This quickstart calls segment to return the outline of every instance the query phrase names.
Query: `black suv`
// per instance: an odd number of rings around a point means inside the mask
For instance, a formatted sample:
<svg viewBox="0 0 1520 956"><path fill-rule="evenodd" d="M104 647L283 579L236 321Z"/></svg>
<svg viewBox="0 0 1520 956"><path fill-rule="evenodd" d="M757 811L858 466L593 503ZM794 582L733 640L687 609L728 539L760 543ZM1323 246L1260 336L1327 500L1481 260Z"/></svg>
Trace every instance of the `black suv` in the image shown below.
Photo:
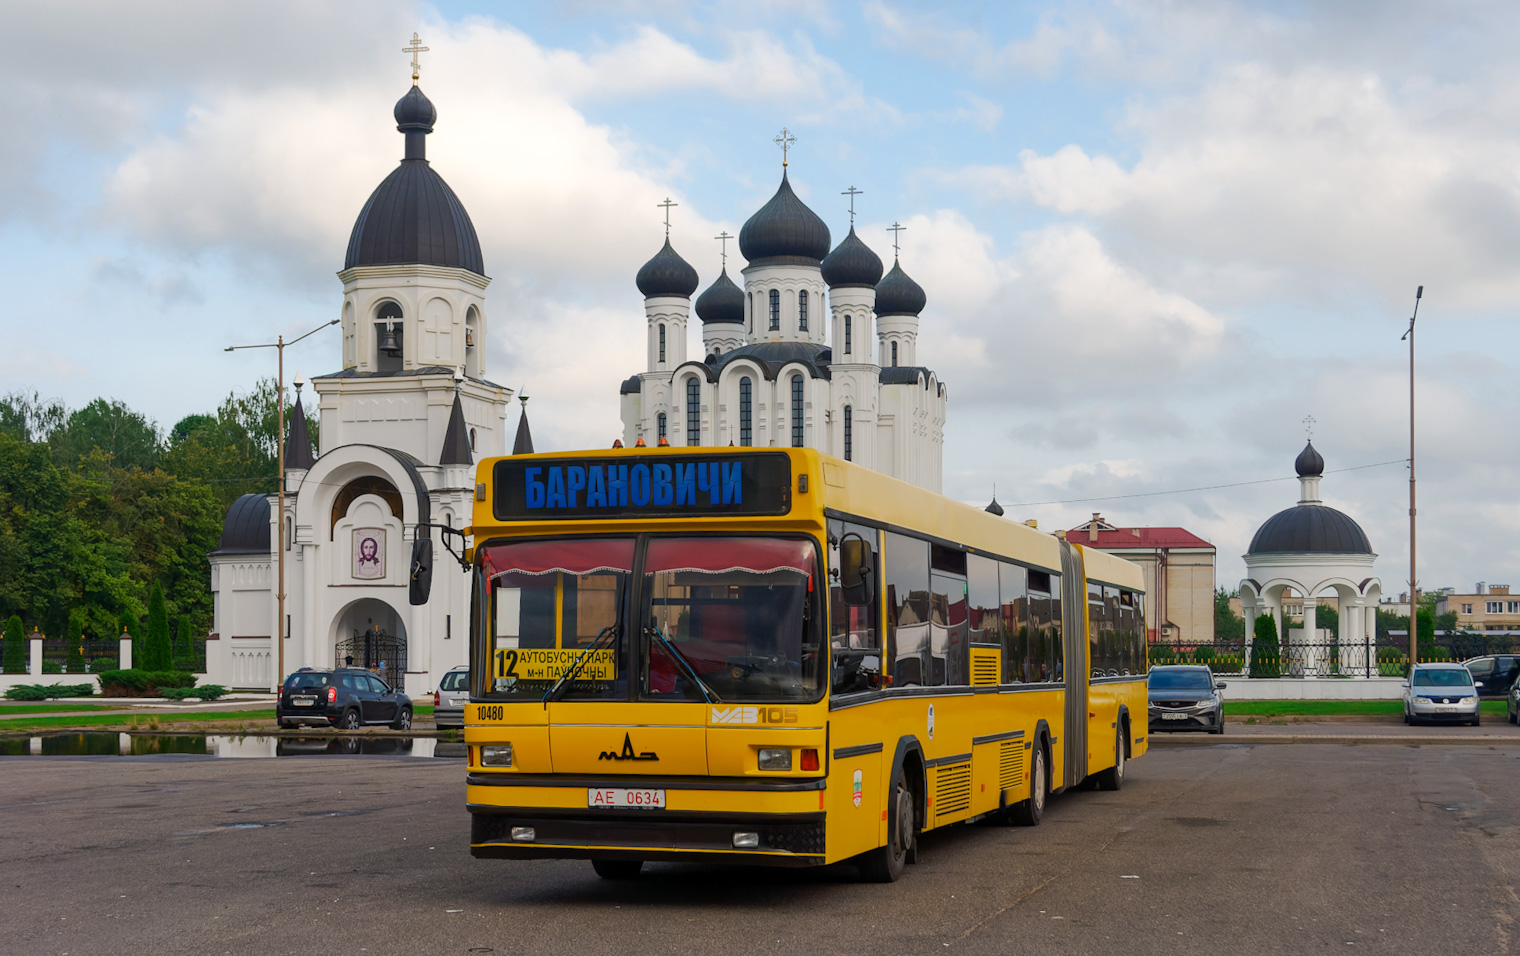
<svg viewBox="0 0 1520 956"><path fill-rule="evenodd" d="M290 675L285 682L276 703L276 721L281 728L290 728L305 724L329 725L345 729L357 729L367 724L385 724L396 730L409 730L412 725L413 711L410 698L403 692L392 688L375 675L362 668L344 667L340 668L304 668Z"/></svg>
<svg viewBox="0 0 1520 956"><path fill-rule="evenodd" d="M1472 676L1480 698L1505 698L1520 676L1520 655L1508 654L1501 654L1473 658L1464 662Z"/></svg>

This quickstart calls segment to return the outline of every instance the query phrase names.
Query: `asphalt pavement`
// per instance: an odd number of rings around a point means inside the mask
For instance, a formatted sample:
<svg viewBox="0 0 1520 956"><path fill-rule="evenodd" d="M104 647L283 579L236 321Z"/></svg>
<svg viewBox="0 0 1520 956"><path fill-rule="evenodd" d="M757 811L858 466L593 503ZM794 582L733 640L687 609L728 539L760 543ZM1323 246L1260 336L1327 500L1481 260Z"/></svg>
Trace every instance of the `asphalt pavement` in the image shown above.
<svg viewBox="0 0 1520 956"><path fill-rule="evenodd" d="M209 758L2 758L0 869L6 903L0 946L4 953L547 953L586 956L638 953L1123 953L1154 954L1346 952L1487 954L1513 952L1520 860L1516 783L1520 778L1520 747L1441 744L1270 746L1240 738L1161 748L1131 763L1124 790L1058 795L1038 829L977 825L925 836L921 861L894 885L861 884L851 866L799 871L652 864L636 884L603 883L583 861L480 861L470 858L461 761L349 757L220 760Z"/></svg>

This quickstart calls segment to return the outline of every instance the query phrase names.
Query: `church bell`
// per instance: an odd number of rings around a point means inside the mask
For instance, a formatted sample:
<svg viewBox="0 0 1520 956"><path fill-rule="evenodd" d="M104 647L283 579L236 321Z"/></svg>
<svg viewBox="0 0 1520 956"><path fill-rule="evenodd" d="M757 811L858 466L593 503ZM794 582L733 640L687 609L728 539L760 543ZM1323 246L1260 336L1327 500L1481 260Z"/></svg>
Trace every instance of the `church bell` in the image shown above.
<svg viewBox="0 0 1520 956"><path fill-rule="evenodd" d="M401 347L397 333L393 325L385 325L380 335L379 342L379 350L388 356L394 357L401 354Z"/></svg>

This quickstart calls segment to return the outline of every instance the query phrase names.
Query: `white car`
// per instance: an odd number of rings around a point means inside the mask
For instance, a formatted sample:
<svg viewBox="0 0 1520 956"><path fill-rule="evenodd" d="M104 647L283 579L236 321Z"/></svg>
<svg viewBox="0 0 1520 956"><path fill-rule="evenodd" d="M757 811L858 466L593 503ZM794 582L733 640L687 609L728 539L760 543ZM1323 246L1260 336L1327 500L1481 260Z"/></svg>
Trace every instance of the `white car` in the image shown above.
<svg viewBox="0 0 1520 956"><path fill-rule="evenodd" d="M434 725L439 728L455 727L462 728L464 708L469 701L469 682L470 670L466 665L451 669L444 674L434 695Z"/></svg>
<svg viewBox="0 0 1520 956"><path fill-rule="evenodd" d="M1463 664L1451 663L1428 663L1415 665L1410 680L1403 682L1403 714L1405 724L1445 722L1479 724L1479 693L1471 674Z"/></svg>

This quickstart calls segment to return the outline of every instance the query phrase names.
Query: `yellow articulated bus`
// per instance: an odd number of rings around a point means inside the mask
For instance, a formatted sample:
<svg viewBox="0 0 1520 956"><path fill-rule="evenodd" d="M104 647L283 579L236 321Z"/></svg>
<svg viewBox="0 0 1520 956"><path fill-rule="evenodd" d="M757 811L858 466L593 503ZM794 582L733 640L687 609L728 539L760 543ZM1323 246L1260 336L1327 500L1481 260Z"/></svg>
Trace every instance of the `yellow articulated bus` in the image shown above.
<svg viewBox="0 0 1520 956"><path fill-rule="evenodd" d="M473 524L472 687L465 723L472 853L479 858L588 858L603 878L633 878L646 861L715 861L778 865L819 865L853 859L868 880L893 881L916 856L919 833L996 814L1029 826L1040 822L1048 795L1087 782L1118 789L1128 759L1146 751L1147 707L1142 578L1138 567L809 449L639 448L490 459L480 464Z"/></svg>

